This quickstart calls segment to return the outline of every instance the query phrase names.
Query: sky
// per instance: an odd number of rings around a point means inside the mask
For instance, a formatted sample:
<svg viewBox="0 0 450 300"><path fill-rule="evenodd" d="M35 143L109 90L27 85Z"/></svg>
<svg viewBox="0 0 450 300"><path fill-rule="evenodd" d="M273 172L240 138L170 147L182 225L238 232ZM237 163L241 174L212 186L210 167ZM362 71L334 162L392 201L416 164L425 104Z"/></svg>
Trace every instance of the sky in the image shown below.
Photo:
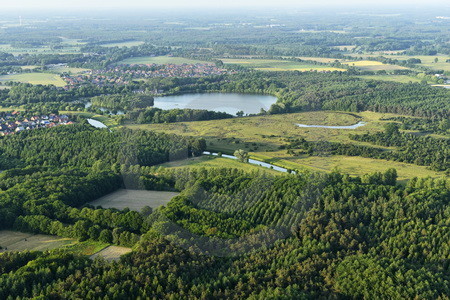
<svg viewBox="0 0 450 300"><path fill-rule="evenodd" d="M378 7L383 6L399 6L403 5L408 6L430 6L428 5L437 6L441 5L446 7L450 6L450 1L446 0L317 0L313 1L307 0L163 0L165 1L157 0L77 0L73 1L57 0L15 0L11 1L2 1L1 9L27 9L38 8L43 9L50 8L54 9L75 8L81 9L98 8L126 8L128 9L141 7L156 8L204 7L218 8L225 7L300 7L304 6L311 7L311 2L316 6L325 6L330 5L335 6L339 5L350 6L373 5Z"/></svg>

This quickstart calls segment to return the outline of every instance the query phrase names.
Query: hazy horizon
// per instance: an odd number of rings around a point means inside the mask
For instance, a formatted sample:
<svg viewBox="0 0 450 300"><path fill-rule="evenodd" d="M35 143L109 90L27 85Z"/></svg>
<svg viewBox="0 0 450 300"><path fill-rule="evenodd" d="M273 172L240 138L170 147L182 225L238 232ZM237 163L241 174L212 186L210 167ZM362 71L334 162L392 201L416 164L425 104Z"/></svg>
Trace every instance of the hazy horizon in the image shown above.
<svg viewBox="0 0 450 300"><path fill-rule="evenodd" d="M170 9L185 8L258 8L271 7L280 8L293 7L297 8L332 7L364 7L371 6L378 9L406 6L405 8L413 6L428 7L450 7L450 3L445 0L428 0L425 4L423 0L377 0L360 1L354 0L348 0L339 2L328 0L318 0L313 3L308 1L280 0L275 2L270 0L230 0L225 3L221 3L204 0L193 0L188 2L179 0L169 0L162 2L152 2L140 0L131 0L127 1L119 0L110 0L107 4L103 1L99 0L81 0L74 2L64 2L56 0L44 0L37 2L34 0L15 0L17 1L2 4L2 10L8 10L49 9L56 10L69 8L80 10L98 8L108 9L119 8L123 9L144 8Z"/></svg>

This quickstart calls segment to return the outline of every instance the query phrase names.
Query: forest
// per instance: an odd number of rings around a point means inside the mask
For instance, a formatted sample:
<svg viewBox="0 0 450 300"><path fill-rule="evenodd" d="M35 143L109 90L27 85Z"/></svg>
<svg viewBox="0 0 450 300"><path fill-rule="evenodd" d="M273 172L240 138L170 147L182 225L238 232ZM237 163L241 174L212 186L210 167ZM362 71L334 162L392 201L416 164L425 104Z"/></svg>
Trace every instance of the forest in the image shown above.
<svg viewBox="0 0 450 300"><path fill-rule="evenodd" d="M449 10L447 6L417 8L412 3L390 8L329 6L263 10L259 6L237 11L177 8L164 11L134 8L131 0L118 12L103 3L101 9L82 12L79 7L62 11L39 9L28 12L0 12L0 106L3 128L20 128L2 132L0 138L0 232L25 233L33 237L44 235L74 242L54 249L15 251L0 238L0 299L348 299L448 299L450 294L450 92L449 88L450 64ZM155 107L155 98L194 93L233 93L275 96L276 102L249 115L185 108L165 110ZM98 206L92 202L125 190L137 192L172 192L175 196L162 205L145 205L139 209ZM111 260L76 250L79 243L93 247L125 247L130 252ZM330 165L338 158L366 162L371 171L351 170L347 174ZM32 127L50 114L65 114L71 122L64 126ZM362 121L368 125L355 130L298 128L298 118L323 127L343 127ZM43 75L54 79L39 83L29 75ZM323 165L307 168L307 160L323 160ZM236 155L234 160L221 153L205 156L204 151L218 152ZM252 159L272 164L269 168L250 163ZM95 128L87 120L100 122L108 128ZM405 179L403 167L413 174Z"/></svg>

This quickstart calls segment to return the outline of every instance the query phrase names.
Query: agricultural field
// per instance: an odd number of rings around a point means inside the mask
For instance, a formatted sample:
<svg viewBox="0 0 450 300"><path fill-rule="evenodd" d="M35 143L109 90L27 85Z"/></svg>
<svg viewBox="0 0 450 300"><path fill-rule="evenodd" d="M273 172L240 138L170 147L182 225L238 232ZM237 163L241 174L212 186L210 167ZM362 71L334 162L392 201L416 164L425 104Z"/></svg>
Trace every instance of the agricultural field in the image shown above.
<svg viewBox="0 0 450 300"><path fill-rule="evenodd" d="M331 58L321 57L294 57L303 60L318 61L316 62L327 63L332 63L337 61L341 62L344 60L342 59Z"/></svg>
<svg viewBox="0 0 450 300"><path fill-rule="evenodd" d="M52 84L58 87L65 87L66 83L58 74L44 73L24 73L22 74L6 75L0 76L0 82L14 81L17 82L28 83L36 85L39 84L44 85L48 85Z"/></svg>
<svg viewBox="0 0 450 300"><path fill-rule="evenodd" d="M16 56L23 54L73 54L81 52L79 46L72 44L63 44L63 47L59 49L52 48L51 46L29 47L13 47L8 44L0 44L0 52L10 53Z"/></svg>
<svg viewBox="0 0 450 300"><path fill-rule="evenodd" d="M353 66L361 70L366 71L377 71L383 70L387 71L396 70L408 69L405 67L394 65L384 64L380 62L376 61L362 60L364 61L352 61L348 62L348 61L341 63L351 66Z"/></svg>
<svg viewBox="0 0 450 300"><path fill-rule="evenodd" d="M376 57L383 56L391 59L406 60L414 58L420 59L422 63L416 66L421 66L429 68L435 70L439 70L450 71L450 64L445 61L450 58L449 56L441 55L434 55L429 56L423 55L397 55L393 54L389 55L383 54L351 54L351 56L361 57L365 58L372 57ZM435 62L436 57L438 60L438 62Z"/></svg>
<svg viewBox="0 0 450 300"><path fill-rule="evenodd" d="M389 122L380 119L395 116L394 114L386 114L370 112L354 113L321 111L289 114L238 118L222 120L164 124L132 125L125 126L132 129L144 129L190 136L202 136L206 139L208 149L215 152L232 153L237 149L243 149L249 152L252 158L290 169L299 169L303 168L326 171L331 171L336 167L355 176L385 169L394 165L398 170L401 180L415 176L428 176L435 177L444 175L429 170L425 167L404 163L355 157L340 156L324 157L295 157L287 154L285 150L280 150L280 146L288 144L286 138L304 138L309 141L325 141L349 143L369 146L372 144L350 140L349 134L372 132L384 130L384 125ZM296 123L311 125L331 125L344 126L356 124L361 121L368 122L365 126L354 129L338 129L297 127ZM228 164L237 162L226 161L223 157L221 161L213 161L203 160L183 163L179 166L193 164ZM169 167L177 167L178 161L167 165Z"/></svg>
<svg viewBox="0 0 450 300"><path fill-rule="evenodd" d="M54 67L49 69L48 71L59 74L65 73L78 74L91 70L89 69L83 68L79 68L63 66L57 66L59 67Z"/></svg>
<svg viewBox="0 0 450 300"><path fill-rule="evenodd" d="M142 41L128 41L126 42L121 42L111 43L101 44L101 46L106 47L128 47L139 46L145 43Z"/></svg>
<svg viewBox="0 0 450 300"><path fill-rule="evenodd" d="M343 45L339 46L334 46L334 48L338 49L343 51L346 50L350 51L358 47L359 46L353 45Z"/></svg>
<svg viewBox="0 0 450 300"><path fill-rule="evenodd" d="M120 210L125 208L129 208L130 210L139 211L144 207L147 206L154 208L167 204L171 199L179 194L174 192L157 191L137 190L128 190L122 189L91 202L88 204L95 206L101 206L104 208L115 208Z"/></svg>
<svg viewBox="0 0 450 300"><path fill-rule="evenodd" d="M26 233L19 232L15 231L3 230L0 233L0 245L3 249L0 250L0 253L4 251L19 251L32 250L41 251L50 250L78 243L75 239L65 238L54 236L38 234Z"/></svg>
<svg viewBox="0 0 450 300"><path fill-rule="evenodd" d="M397 59L402 60L406 60L412 58L417 58L421 60L423 62L418 66L422 66L435 70L439 70L450 71L450 62L447 63L446 60L450 59L450 57L448 56L443 56L439 55L433 56L417 56L393 55L391 56L386 56L389 58ZM438 59L438 62L435 62L435 59Z"/></svg>
<svg viewBox="0 0 450 300"><path fill-rule="evenodd" d="M57 236L38 234L27 233L7 230L1 230L0 235L0 253L8 251L44 251L58 249L78 255L91 256L109 246L109 244L96 241L89 241L79 242L75 239L61 237Z"/></svg>
<svg viewBox="0 0 450 300"><path fill-rule="evenodd" d="M116 64L186 64L207 63L212 63L210 62L202 61L180 57L164 56L148 56L144 57L135 57L126 59L119 62Z"/></svg>
<svg viewBox="0 0 450 300"><path fill-rule="evenodd" d="M40 66L34 65L28 65L24 66L21 66L21 69L24 70L33 70L39 67Z"/></svg>
<svg viewBox="0 0 450 300"><path fill-rule="evenodd" d="M235 64L254 69L266 71L309 71L313 70L318 71L347 71L344 69L336 68L327 66L311 64L293 61L262 59L235 59L227 58L225 59L220 59L225 64Z"/></svg>
<svg viewBox="0 0 450 300"><path fill-rule="evenodd" d="M119 260L121 256L131 252L133 250L130 248L123 247L117 246L109 246L98 252L92 255L91 258L94 259L98 257L100 257L106 260L107 261L114 261Z"/></svg>
<svg viewBox="0 0 450 300"><path fill-rule="evenodd" d="M271 174L277 175L282 173L271 169L255 165L243 163L234 159L217 157L218 156L203 156L199 157L191 158L185 160L175 161L159 165L159 166L167 168L183 168L187 167L192 168L233 168L240 169L244 170L248 172L257 171L262 171L267 172Z"/></svg>

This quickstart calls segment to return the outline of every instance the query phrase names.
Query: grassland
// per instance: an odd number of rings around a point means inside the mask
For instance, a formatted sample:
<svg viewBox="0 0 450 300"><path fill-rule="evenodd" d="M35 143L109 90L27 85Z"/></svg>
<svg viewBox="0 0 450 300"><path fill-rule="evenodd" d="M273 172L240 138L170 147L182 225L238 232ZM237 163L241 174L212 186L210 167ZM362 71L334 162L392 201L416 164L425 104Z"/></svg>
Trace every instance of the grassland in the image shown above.
<svg viewBox="0 0 450 300"><path fill-rule="evenodd" d="M11 81L26 83L37 85L37 84L48 85L52 84L58 87L62 87L66 85L65 81L57 74L45 73L21 73L23 74L6 75L0 76L0 82L4 82Z"/></svg>
<svg viewBox="0 0 450 300"><path fill-rule="evenodd" d="M212 151L230 153L237 149L243 149L249 152L252 158L274 164L282 167L294 169L301 169L305 168L314 170L331 171L336 167L351 174L357 175L384 170L390 167L397 167L401 180L415 176L443 176L443 174L430 171L426 167L396 162L345 156L315 157L297 156L287 155L287 150L280 150L280 146L288 144L287 138L304 138L309 141L326 141L348 143L371 146L371 144L350 140L349 134L362 134L366 132L374 132L384 130L384 125L388 122L380 119L394 116L396 115L367 112L355 114L342 112L331 112L321 111L290 114L237 118L223 120L162 124L138 125L127 125L126 127L133 129L144 129L189 136L201 136L206 139L208 149ZM351 130L318 128L300 128L294 124L298 123L312 125L352 125L360 121L365 121L368 125ZM237 163L232 160L228 161L222 159L222 161L212 162L205 161L184 163L188 165L216 164L220 166Z"/></svg>
<svg viewBox="0 0 450 300"><path fill-rule="evenodd" d="M109 244L96 241L92 241L88 240L88 241L81 242L77 242L73 244L68 245L61 249L63 249L63 250L77 255L81 255L90 256L95 254L109 246Z"/></svg>
<svg viewBox="0 0 450 300"><path fill-rule="evenodd" d="M315 61L322 63L332 63L337 61L341 62L344 60L340 59L333 58L317 57L295 57L302 60L306 60Z"/></svg>
<svg viewBox="0 0 450 300"><path fill-rule="evenodd" d="M377 61L361 60L363 61L355 61L343 62L341 63L346 64L350 66L353 66L361 70L366 71L377 71L383 70L387 71L396 70L408 69L405 67L395 65L385 64Z"/></svg>
<svg viewBox="0 0 450 300"><path fill-rule="evenodd" d="M30 47L13 47L8 44L0 44L0 52L10 53L14 55L27 54L74 54L80 52L80 46L70 43L62 43L63 47L59 49L51 48L50 46Z"/></svg>
<svg viewBox="0 0 450 300"><path fill-rule="evenodd" d="M217 157L215 156L203 156L199 157L191 158L188 159L161 164L160 166L167 168L187 168L185 167L194 168L232 168L241 169L249 172L256 171L263 171L272 174L276 175L281 174L280 172L267 168L255 165L243 163L233 159Z"/></svg>
<svg viewBox="0 0 450 300"><path fill-rule="evenodd" d="M117 120L114 116L108 115L100 115L93 113L88 112L68 111L60 111L61 114L77 115L86 118L90 118L98 121L101 122L110 128L113 128L118 126ZM11 108L8 109L11 110Z"/></svg>
<svg viewBox="0 0 450 300"><path fill-rule="evenodd" d="M0 249L0 254L7 251L44 251L57 249L78 255L83 255L90 256L95 254L109 246L109 244L95 241L89 241L79 242L75 239L68 238L64 238L57 236L19 232L18 231L2 230L0 233L0 246L4 249Z"/></svg>
<svg viewBox="0 0 450 300"><path fill-rule="evenodd" d="M130 210L139 211L144 207L147 206L154 208L167 204L172 198L178 195L178 193L172 192L157 191L135 190L124 190L122 189L91 202L88 204L95 206L101 206L104 208L113 208L120 209L129 208Z"/></svg>
<svg viewBox="0 0 450 300"><path fill-rule="evenodd" d="M37 68L40 66L34 65L24 65L26 66L21 66L21 69L24 70L32 70Z"/></svg>
<svg viewBox="0 0 450 300"><path fill-rule="evenodd" d="M450 64L445 61L450 58L449 56L443 56L439 55L433 56L407 56L397 55L394 55L386 57L396 59L402 60L406 60L412 58L416 58L420 59L422 63L417 65L427 67L431 69L438 70L450 71ZM437 63L435 63L435 58L439 59Z"/></svg>
<svg viewBox="0 0 450 300"><path fill-rule="evenodd" d="M289 155L285 149L284 151L271 152L270 156L257 153L252 154L252 158L263 160L267 162L287 168L298 169L308 169L316 171L328 171L336 170L355 176L359 176L373 172L382 172L389 168L395 168L399 175L398 180L403 181L416 176L423 177L431 177L435 178L444 176L442 172L437 172L430 170L425 167L399 162L353 156L309 156L305 155L301 156L295 156Z"/></svg>
<svg viewBox="0 0 450 300"><path fill-rule="evenodd" d="M227 58L225 59L220 59L226 64L235 64L254 69L266 71L323 71L346 71L345 69L335 68L327 66L321 65L317 65L300 62L284 60L257 59L235 59Z"/></svg>
<svg viewBox="0 0 450 300"><path fill-rule="evenodd" d="M366 58L373 57L377 57L381 55L387 58L401 60L407 60L413 58L417 58L421 60L421 64L416 65L429 68L435 70L439 70L450 71L450 64L445 61L450 58L449 56L439 55L430 56L420 55L396 55L374 54L351 54L351 56L354 56ZM437 63L435 63L435 58L439 59Z"/></svg>
<svg viewBox="0 0 450 300"><path fill-rule="evenodd" d="M4 231L0 231L0 245L3 249L0 252L5 251L15 251L34 250L41 251L50 250L63 247L69 245L77 243L77 241L73 239L67 238L63 238L56 236L37 234L25 233L14 231L2 230Z"/></svg>
<svg viewBox="0 0 450 300"><path fill-rule="evenodd" d="M100 46L107 47L128 47L139 46L145 43L142 41L126 41L128 42L124 42L110 43L103 44Z"/></svg>
<svg viewBox="0 0 450 300"><path fill-rule="evenodd" d="M90 69L83 68L67 67L61 66L56 67L52 68L48 71L59 74L66 73L79 74L86 71L89 71Z"/></svg>
<svg viewBox="0 0 450 300"><path fill-rule="evenodd" d="M154 57L150 56L145 56L147 57L139 57L129 58L121 61L116 64L185 64L206 63L212 63L210 62L190 59L181 57L163 56L158 56Z"/></svg>
<svg viewBox="0 0 450 300"><path fill-rule="evenodd" d="M115 246L109 246L91 256L92 260L98 257L100 257L108 261L112 261L119 260L122 255L129 253L133 250L130 248Z"/></svg>
<svg viewBox="0 0 450 300"><path fill-rule="evenodd" d="M314 128L301 128L295 125L298 123L312 125L352 125L360 121L371 121L373 118L348 113L332 112L309 112L305 113L286 114L238 118L211 121L191 122L185 122L165 124L135 125L126 125L126 127L134 129L148 129L170 133L186 135L202 136L208 141L208 148L214 151L220 151L230 153L239 148L245 149L251 151L272 151L277 150L279 146L287 144L286 138L295 138L304 137L308 140L314 141L323 140L342 142L349 142L348 134L349 130ZM382 124L371 122L367 125L354 130L350 130L351 133L360 132L366 132L368 128L382 130Z"/></svg>

